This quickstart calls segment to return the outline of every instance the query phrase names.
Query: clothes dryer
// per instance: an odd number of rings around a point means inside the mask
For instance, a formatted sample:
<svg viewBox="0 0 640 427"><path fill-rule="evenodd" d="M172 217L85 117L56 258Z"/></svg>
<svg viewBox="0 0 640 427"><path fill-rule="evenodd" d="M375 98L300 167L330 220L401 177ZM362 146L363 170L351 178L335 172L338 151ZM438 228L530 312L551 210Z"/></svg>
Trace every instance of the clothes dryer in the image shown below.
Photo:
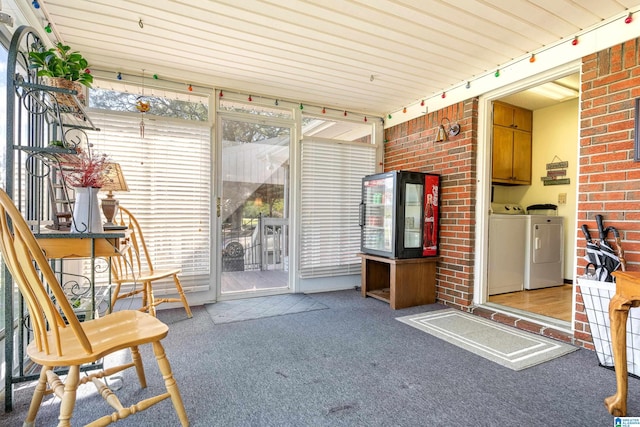
<svg viewBox="0 0 640 427"><path fill-rule="evenodd" d="M563 217L543 215L524 215L527 221L526 230L527 228L525 260L524 289L530 290L562 285L564 272L564 224Z"/></svg>

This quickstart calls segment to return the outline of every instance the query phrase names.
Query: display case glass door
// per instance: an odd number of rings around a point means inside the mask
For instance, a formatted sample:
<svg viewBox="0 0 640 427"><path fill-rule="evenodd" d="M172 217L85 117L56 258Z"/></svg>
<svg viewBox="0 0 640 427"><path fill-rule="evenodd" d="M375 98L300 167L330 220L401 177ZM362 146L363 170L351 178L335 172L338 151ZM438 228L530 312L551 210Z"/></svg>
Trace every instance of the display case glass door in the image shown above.
<svg viewBox="0 0 640 427"><path fill-rule="evenodd" d="M424 185L415 183L405 183L404 216L405 223L404 232L404 248L422 248L422 229L421 224L423 216L422 204L423 204Z"/></svg>
<svg viewBox="0 0 640 427"><path fill-rule="evenodd" d="M388 178L368 181L364 182L364 189L365 213L364 211L365 222L363 228L363 247L378 251L388 252L392 251L393 237L393 177Z"/></svg>

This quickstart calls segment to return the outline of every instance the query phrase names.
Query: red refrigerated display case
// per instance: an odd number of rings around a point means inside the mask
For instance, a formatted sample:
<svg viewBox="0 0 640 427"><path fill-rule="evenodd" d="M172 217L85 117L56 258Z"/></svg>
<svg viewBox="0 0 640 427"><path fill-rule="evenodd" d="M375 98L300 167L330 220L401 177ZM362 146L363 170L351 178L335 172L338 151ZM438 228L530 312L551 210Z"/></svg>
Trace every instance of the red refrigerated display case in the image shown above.
<svg viewBox="0 0 640 427"><path fill-rule="evenodd" d="M438 251L439 187L440 179L439 175L410 171L392 171L364 177L362 183L362 200L360 206L361 248L362 253L377 255L392 258L414 258L437 255Z"/></svg>

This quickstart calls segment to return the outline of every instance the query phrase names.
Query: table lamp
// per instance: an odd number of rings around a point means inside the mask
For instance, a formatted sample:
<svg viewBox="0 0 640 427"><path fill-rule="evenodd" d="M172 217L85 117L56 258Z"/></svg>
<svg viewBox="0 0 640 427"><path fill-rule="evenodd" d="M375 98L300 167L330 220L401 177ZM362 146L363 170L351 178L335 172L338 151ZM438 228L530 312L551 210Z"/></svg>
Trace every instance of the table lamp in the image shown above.
<svg viewBox="0 0 640 427"><path fill-rule="evenodd" d="M110 163L107 167L106 177L100 191L108 191L107 197L103 199L101 204L102 210L107 222L103 225L108 226L114 226L113 220L117 212L119 204L118 200L114 198L112 192L115 191L130 191L127 185L120 166L118 163Z"/></svg>

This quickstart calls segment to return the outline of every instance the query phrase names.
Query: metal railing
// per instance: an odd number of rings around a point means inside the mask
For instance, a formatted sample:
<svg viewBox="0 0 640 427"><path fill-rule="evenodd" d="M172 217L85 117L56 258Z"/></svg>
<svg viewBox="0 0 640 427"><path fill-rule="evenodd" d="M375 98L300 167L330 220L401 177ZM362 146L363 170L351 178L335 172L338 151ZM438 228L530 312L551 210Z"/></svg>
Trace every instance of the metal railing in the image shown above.
<svg viewBox="0 0 640 427"><path fill-rule="evenodd" d="M288 219L266 217L260 216L245 224L240 228L223 230L223 249L222 253L223 271L262 271L269 270L276 271L289 269L285 262L288 257Z"/></svg>

